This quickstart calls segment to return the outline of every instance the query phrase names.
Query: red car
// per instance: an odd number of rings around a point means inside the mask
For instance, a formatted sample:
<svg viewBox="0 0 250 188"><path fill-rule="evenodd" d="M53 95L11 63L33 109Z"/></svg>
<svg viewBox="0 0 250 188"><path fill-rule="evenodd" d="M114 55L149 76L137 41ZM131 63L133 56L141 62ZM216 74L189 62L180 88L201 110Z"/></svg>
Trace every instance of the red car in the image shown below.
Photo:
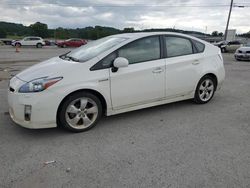
<svg viewBox="0 0 250 188"><path fill-rule="evenodd" d="M87 44L87 41L82 39L72 38L73 39L68 39L64 41L56 43L58 44L56 45L63 48L68 47L79 47L83 45Z"/></svg>

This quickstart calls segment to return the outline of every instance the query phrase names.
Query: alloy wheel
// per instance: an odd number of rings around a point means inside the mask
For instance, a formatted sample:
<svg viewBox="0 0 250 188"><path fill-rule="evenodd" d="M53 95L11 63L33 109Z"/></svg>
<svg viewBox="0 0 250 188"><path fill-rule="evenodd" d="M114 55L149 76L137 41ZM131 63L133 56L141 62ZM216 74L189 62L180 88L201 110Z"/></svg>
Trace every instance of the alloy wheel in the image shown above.
<svg viewBox="0 0 250 188"><path fill-rule="evenodd" d="M85 97L81 97L71 102L66 109L65 118L67 122L72 128L77 129L84 129L89 127L94 123L98 116L98 107L96 103L96 102L89 98Z"/></svg>
<svg viewBox="0 0 250 188"><path fill-rule="evenodd" d="M210 100L213 95L215 87L214 88L214 84L212 80L207 78L207 79L204 80L201 84L199 88L199 98L204 102L208 101L209 100Z"/></svg>

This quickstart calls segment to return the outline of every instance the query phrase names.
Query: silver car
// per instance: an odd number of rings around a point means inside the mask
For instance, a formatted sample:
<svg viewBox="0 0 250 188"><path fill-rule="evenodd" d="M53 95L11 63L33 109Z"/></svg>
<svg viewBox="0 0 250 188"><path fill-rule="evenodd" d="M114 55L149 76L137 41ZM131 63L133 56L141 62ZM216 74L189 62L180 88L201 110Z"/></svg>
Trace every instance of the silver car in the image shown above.
<svg viewBox="0 0 250 188"><path fill-rule="evenodd" d="M237 49L234 55L236 60L238 61L243 60L250 60L250 44L248 44L244 46Z"/></svg>

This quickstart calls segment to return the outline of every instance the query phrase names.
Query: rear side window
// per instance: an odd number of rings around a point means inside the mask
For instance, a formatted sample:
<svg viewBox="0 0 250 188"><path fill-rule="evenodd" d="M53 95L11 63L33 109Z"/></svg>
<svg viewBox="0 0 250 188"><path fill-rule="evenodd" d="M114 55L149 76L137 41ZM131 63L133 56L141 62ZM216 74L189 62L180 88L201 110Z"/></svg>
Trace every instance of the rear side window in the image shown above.
<svg viewBox="0 0 250 188"><path fill-rule="evenodd" d="M204 51L205 47L205 45L203 43L193 40L193 42L197 50L197 53L202 53Z"/></svg>
<svg viewBox="0 0 250 188"><path fill-rule="evenodd" d="M160 45L159 36L152 36L154 37L149 37L140 39L130 43L127 45L123 47L118 50L118 56L121 57L127 58L129 62L129 64L139 63L140 62L144 62L152 60L155 60L160 58Z"/></svg>
<svg viewBox="0 0 250 188"><path fill-rule="evenodd" d="M193 54L193 48L192 44L190 40L185 38L172 36L166 36L165 39L165 43L167 51L167 57L173 57L186 55Z"/></svg>

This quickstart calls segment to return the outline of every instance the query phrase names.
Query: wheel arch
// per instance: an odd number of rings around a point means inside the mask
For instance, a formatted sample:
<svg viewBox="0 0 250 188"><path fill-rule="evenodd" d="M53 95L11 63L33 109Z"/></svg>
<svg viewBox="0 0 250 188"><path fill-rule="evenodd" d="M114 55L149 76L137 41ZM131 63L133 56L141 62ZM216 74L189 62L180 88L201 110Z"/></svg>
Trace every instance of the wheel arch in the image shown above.
<svg viewBox="0 0 250 188"><path fill-rule="evenodd" d="M99 92L95 90L91 89L81 89L74 91L65 96L60 103L57 109L56 117L57 125L59 125L58 118L59 120L58 116L62 105L67 98L76 93L87 92L91 93L98 97L101 102L102 106L103 112L105 115L107 108L107 104L106 100L103 95Z"/></svg>
<svg viewBox="0 0 250 188"><path fill-rule="evenodd" d="M200 80L206 76L210 76L213 80L214 78L215 84L215 91L216 91L218 83L218 79L216 75L217 74L211 73L207 73L203 75L200 79L196 85L196 88Z"/></svg>

